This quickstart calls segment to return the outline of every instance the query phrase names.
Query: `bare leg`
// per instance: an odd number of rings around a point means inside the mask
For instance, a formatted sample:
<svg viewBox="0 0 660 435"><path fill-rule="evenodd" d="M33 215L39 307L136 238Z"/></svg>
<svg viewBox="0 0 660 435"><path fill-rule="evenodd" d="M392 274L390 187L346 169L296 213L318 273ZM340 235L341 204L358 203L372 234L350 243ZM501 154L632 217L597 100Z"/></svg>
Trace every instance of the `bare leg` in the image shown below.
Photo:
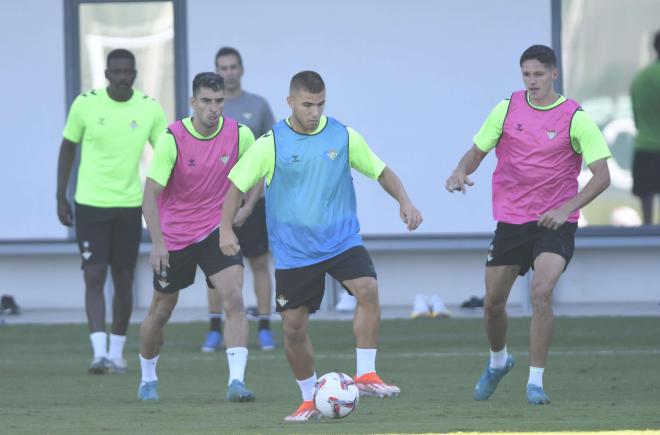
<svg viewBox="0 0 660 435"><path fill-rule="evenodd" d="M486 267L485 279L486 289L486 293L484 303L484 319L487 336L491 350L495 352L501 351L506 344L506 338L508 323L508 317L506 311L506 305L511 289L520 270L520 266L516 265L508 265L504 266L496 266Z"/></svg>
<svg viewBox="0 0 660 435"><path fill-rule="evenodd" d="M133 297L133 286L134 270L130 269L116 270L112 267L112 276L115 291L113 301L113 313L112 334L124 336L126 335L132 311Z"/></svg>
<svg viewBox="0 0 660 435"><path fill-rule="evenodd" d="M550 253L542 253L534 260L534 275L531 292L531 299L533 310L533 314L530 329L530 366L535 367L545 367L547 357L554 330L554 317L552 307L552 292L566 264L565 259L558 254Z"/></svg>
<svg viewBox="0 0 660 435"><path fill-rule="evenodd" d="M244 307L242 294L243 278L243 266L235 265L227 268L209 277L210 281L219 292L222 300L225 314L225 341L227 348L236 347L246 347L248 336L248 325Z"/></svg>
<svg viewBox="0 0 660 435"><path fill-rule="evenodd" d="M153 297L149 312L142 324L140 330L140 353L143 358L147 359L151 359L160 354L161 349L164 342L164 327L169 319L178 299L179 291L170 294L154 291Z"/></svg>
<svg viewBox="0 0 660 435"><path fill-rule="evenodd" d="M272 287L271 274L269 268L269 256L267 253L259 256L248 258L252 270L254 282L254 289L257 301L258 309L258 313L264 315L269 315L271 312L272 294Z"/></svg>
<svg viewBox="0 0 660 435"><path fill-rule="evenodd" d="M314 350L308 334L309 316L309 312L307 307L303 306L293 309L289 309L281 312L282 322L283 320L284 344L285 352L290 366L296 379L301 380L310 378L314 373Z"/></svg>
<svg viewBox="0 0 660 435"><path fill-rule="evenodd" d="M643 225L651 225L653 222L653 212L654 198L654 194L650 193L644 195L640 197L642 209L643 221Z"/></svg>
<svg viewBox="0 0 660 435"><path fill-rule="evenodd" d="M355 335L357 348L372 349L377 348L379 337L380 316L381 312L379 303L378 284L376 279L369 277L364 277L342 282L351 292L356 297L357 305L354 316L353 330Z"/></svg>
<svg viewBox="0 0 660 435"><path fill-rule="evenodd" d="M107 275L108 264L89 264L84 266L85 296L85 304L89 328L90 332L106 332L105 317L105 310L104 287Z"/></svg>

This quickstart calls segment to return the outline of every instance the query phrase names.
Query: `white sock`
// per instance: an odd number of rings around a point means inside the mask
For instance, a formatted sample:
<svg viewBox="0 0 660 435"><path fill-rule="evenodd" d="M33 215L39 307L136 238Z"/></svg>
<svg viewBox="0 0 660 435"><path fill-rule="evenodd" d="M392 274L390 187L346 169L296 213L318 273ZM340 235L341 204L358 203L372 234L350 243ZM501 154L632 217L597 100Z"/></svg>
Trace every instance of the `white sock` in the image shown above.
<svg viewBox="0 0 660 435"><path fill-rule="evenodd" d="M367 373L375 372L375 361L377 349L366 349L356 348L356 377L359 377Z"/></svg>
<svg viewBox="0 0 660 435"><path fill-rule="evenodd" d="M315 372L311 377L307 379L301 380L296 379L302 394L303 401L309 401L313 400L314 390L315 385L317 381L317 376Z"/></svg>
<svg viewBox="0 0 660 435"><path fill-rule="evenodd" d="M540 367L534 367L530 366L528 382L528 384L531 384L536 385L542 388L543 386L543 378L544 368Z"/></svg>
<svg viewBox="0 0 660 435"><path fill-rule="evenodd" d="M142 375L141 379L142 383L158 380L156 373L156 368L159 357L159 354L150 359L146 359L139 355Z"/></svg>
<svg viewBox="0 0 660 435"><path fill-rule="evenodd" d="M113 334L110 334L109 341L109 345L108 358L112 360L123 359L123 351L126 340L126 336L117 335Z"/></svg>
<svg viewBox="0 0 660 435"><path fill-rule="evenodd" d="M503 349L497 352L490 350L490 367L496 369L500 369L505 367L508 355L506 344Z"/></svg>
<svg viewBox="0 0 660 435"><path fill-rule="evenodd" d="M244 375L247 362L248 350L246 347L234 347L226 349L226 352L229 370L228 386L234 379L244 382Z"/></svg>
<svg viewBox="0 0 660 435"><path fill-rule="evenodd" d="M95 332L90 334L90 339L92 344L93 350L93 359L96 360L102 357L107 357L107 351L106 353L107 343L107 336L106 332Z"/></svg>

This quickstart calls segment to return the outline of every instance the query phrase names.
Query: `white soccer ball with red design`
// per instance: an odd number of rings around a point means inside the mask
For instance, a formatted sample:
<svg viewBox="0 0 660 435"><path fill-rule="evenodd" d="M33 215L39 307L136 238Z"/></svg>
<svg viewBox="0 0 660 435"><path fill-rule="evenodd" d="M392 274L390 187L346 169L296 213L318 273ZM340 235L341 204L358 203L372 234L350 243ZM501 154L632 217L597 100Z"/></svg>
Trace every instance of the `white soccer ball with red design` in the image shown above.
<svg viewBox="0 0 660 435"><path fill-rule="evenodd" d="M359 399L359 391L355 383L351 377L344 373L338 372L330 372L320 377L315 385L314 400L316 407L324 417L337 419L345 417L349 415L356 409Z"/></svg>

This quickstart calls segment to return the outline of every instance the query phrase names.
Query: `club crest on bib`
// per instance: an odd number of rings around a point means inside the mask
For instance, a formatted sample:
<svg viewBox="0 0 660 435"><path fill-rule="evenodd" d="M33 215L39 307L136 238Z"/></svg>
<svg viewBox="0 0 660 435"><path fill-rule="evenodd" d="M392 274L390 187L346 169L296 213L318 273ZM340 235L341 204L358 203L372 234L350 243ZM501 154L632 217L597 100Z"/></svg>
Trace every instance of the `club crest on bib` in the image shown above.
<svg viewBox="0 0 660 435"><path fill-rule="evenodd" d="M219 160L224 164L226 165L229 159L229 156L225 154L225 155L220 156Z"/></svg>
<svg viewBox="0 0 660 435"><path fill-rule="evenodd" d="M337 151L335 149L331 149L326 152L327 157L331 160L335 160L338 155Z"/></svg>
<svg viewBox="0 0 660 435"><path fill-rule="evenodd" d="M548 131L547 132L547 137L551 140L553 140L556 136L556 131L552 130Z"/></svg>

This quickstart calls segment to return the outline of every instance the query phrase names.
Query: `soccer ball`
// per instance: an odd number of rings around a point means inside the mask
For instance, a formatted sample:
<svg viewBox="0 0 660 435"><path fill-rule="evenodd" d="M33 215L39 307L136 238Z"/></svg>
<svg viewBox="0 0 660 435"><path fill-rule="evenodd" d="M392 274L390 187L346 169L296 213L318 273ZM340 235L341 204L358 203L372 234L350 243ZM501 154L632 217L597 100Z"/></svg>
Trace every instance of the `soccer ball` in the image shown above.
<svg viewBox="0 0 660 435"><path fill-rule="evenodd" d="M320 377L315 385L314 396L314 401L316 407L324 417L336 419L343 418L349 415L356 409L359 399L359 391L355 383L351 377L344 373L338 372L330 372Z"/></svg>

